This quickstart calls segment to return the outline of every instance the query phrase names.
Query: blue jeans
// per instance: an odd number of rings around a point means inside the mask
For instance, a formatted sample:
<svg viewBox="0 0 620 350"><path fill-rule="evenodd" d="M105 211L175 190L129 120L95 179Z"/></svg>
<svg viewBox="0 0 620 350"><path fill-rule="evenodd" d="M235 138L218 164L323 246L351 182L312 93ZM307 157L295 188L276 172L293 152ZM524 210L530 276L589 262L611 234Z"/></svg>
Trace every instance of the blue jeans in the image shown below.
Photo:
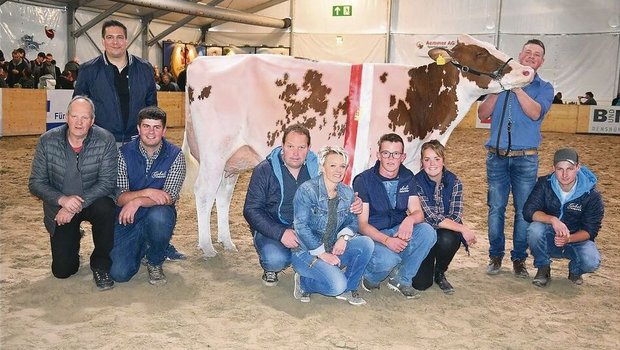
<svg viewBox="0 0 620 350"><path fill-rule="evenodd" d="M110 255L112 260L112 266L110 272L113 279L118 282L125 282L130 280L139 270L142 257L146 256L148 263L154 266L160 265L165 261L166 253L176 222L176 212L175 207L164 205L149 208L146 215L136 223L132 225L122 225L117 222L115 228L114 246Z"/></svg>
<svg viewBox="0 0 620 350"><path fill-rule="evenodd" d="M261 267L266 271L279 272L291 265L291 250L285 246L278 240L276 240L264 235L257 231L254 231L254 245L258 255Z"/></svg>
<svg viewBox="0 0 620 350"><path fill-rule="evenodd" d="M407 246L401 253L396 253L381 243L376 242L372 257L368 265L364 274L364 278L372 284L378 284L386 278L392 272L391 277L398 283L411 286L413 277L415 276L422 262L426 257L436 242L437 238L436 232L431 225L424 223L419 223L414 226L413 234ZM394 236L400 226L396 226L390 229L382 230L381 232L390 236Z"/></svg>
<svg viewBox="0 0 620 350"><path fill-rule="evenodd" d="M486 161L488 190L487 204L489 208L488 219L489 256L503 258L505 249L505 236L504 229L506 208L510 192L512 191L515 212L513 230L513 249L511 253L511 260L525 260L527 256L527 228L528 224L523 217L523 208L528 197L535 185L537 179L538 163L538 155L534 155L511 157L499 157L493 153L488 153Z"/></svg>
<svg viewBox="0 0 620 350"><path fill-rule="evenodd" d="M600 254L594 242L590 240L573 243L570 243L563 247L557 247L554 243L555 234L551 225L538 222L532 222L529 226L527 232L531 252L534 258L534 266L537 268L551 264L551 258L566 258L570 260L568 267L570 273L577 275L593 272L599 268L601 260Z"/></svg>
<svg viewBox="0 0 620 350"><path fill-rule="evenodd" d="M341 262L341 266L333 266L303 250L298 250L292 254L292 264L295 271L300 274L301 289L308 293L319 293L328 296L336 296L348 291L358 290L362 275L372 255L374 243L369 237L361 236L357 236L348 241L344 253L339 256Z"/></svg>

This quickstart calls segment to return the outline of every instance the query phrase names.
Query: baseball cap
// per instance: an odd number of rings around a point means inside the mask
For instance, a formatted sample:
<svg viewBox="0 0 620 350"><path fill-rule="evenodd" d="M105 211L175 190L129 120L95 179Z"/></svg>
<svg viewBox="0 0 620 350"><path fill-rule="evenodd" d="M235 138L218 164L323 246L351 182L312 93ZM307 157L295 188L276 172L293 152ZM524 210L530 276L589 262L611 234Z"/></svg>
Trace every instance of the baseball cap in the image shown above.
<svg viewBox="0 0 620 350"><path fill-rule="evenodd" d="M554 165L562 161L566 161L574 165L578 164L579 162L578 154L577 153L574 149L570 148L565 148L557 150L554 156Z"/></svg>

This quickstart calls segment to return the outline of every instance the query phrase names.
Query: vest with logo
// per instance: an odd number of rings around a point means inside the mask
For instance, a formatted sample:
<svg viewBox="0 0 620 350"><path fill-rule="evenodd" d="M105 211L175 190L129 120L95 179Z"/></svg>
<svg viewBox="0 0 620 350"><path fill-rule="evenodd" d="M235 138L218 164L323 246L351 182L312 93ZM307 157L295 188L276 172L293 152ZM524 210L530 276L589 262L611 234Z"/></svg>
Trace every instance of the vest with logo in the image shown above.
<svg viewBox="0 0 620 350"><path fill-rule="evenodd" d="M129 183L129 191L138 191L146 188L163 189L170 168L181 151L179 147L170 143L166 140L162 138L162 146L158 155L148 172L146 172L146 160L140 151L139 146L139 137L122 146L120 150L127 166L127 172ZM147 212L149 208L140 207L136 213L134 219L134 223L137 223ZM120 208L117 208L117 212L120 212Z"/></svg>
<svg viewBox="0 0 620 350"><path fill-rule="evenodd" d="M379 230L389 229L398 225L402 222L407 215L409 196L417 196L417 188L413 173L403 165L400 166L397 180L398 184L396 192L396 207L392 208L385 188L383 184L383 180L379 175L379 164L378 160L374 167L363 172L358 175L366 185L369 198L369 224Z"/></svg>

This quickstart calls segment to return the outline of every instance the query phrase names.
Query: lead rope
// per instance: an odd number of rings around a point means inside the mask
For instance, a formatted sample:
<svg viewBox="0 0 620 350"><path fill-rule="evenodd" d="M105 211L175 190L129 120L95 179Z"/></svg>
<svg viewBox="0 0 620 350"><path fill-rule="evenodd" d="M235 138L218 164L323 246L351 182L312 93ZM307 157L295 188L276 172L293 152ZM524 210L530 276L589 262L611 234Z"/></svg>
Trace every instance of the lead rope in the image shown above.
<svg viewBox="0 0 620 350"><path fill-rule="evenodd" d="M507 129L508 133L508 146L504 155L500 154L499 142L500 142L501 131L503 124L504 119L507 106L511 95L510 96L511 91L507 89L507 94L504 102L498 130L498 136L497 134L496 145L495 149L497 157L505 157L509 154L511 146L511 138L512 118L512 114L509 110L509 116Z"/></svg>

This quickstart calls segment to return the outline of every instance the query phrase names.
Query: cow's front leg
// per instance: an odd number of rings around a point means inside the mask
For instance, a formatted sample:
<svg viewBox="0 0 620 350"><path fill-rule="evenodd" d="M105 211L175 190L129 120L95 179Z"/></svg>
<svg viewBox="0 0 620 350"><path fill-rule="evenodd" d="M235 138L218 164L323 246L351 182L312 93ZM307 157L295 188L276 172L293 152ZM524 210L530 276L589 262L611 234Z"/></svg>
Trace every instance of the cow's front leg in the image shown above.
<svg viewBox="0 0 620 350"><path fill-rule="evenodd" d="M218 223L218 242L221 242L226 250L232 250L236 251L237 249L231 238L231 235L229 223L229 215L230 207L235 185L238 179L239 174L233 174L228 177L224 176L218 189L216 200Z"/></svg>
<svg viewBox="0 0 620 350"><path fill-rule="evenodd" d="M208 185L210 182L202 180L200 176L195 183L195 195L198 225L198 246L203 252L205 258L215 257L217 253L212 243L210 224L211 213L217 189L213 183L210 189Z"/></svg>

